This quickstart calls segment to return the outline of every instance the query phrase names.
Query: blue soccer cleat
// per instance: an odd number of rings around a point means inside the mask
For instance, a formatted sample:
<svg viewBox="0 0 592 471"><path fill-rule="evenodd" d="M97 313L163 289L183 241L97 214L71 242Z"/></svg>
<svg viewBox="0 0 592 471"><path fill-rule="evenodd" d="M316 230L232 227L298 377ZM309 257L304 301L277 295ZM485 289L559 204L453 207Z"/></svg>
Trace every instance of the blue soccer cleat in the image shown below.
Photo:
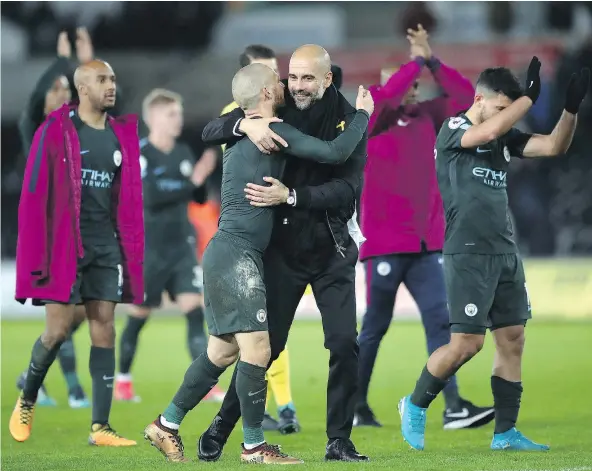
<svg viewBox="0 0 592 471"><path fill-rule="evenodd" d="M514 427L511 429L503 433L495 434L494 435L491 445L491 450L505 450L528 451L546 451L551 448L547 445L537 444L526 437Z"/></svg>
<svg viewBox="0 0 592 471"><path fill-rule="evenodd" d="M401 432L405 441L413 448L420 451L424 449L424 441L426 421L426 415L427 409L419 407L411 403L410 396L406 396L399 401L398 408L401 419Z"/></svg>
<svg viewBox="0 0 592 471"><path fill-rule="evenodd" d="M71 409L91 408L91 405L89 400L86 396L81 386L78 385L70 390L68 398L68 403Z"/></svg>

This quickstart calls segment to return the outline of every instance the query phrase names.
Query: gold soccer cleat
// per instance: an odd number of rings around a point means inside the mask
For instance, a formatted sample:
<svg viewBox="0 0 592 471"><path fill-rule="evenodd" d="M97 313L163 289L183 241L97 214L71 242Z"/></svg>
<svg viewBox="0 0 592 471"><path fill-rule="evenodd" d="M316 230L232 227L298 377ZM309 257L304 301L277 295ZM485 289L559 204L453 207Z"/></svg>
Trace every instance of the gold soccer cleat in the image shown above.
<svg viewBox="0 0 592 471"><path fill-rule="evenodd" d="M19 442L23 442L27 440L31 433L35 407L35 403L24 400L21 395L17 400L17 402L10 419L9 428L11 434L14 439Z"/></svg>
<svg viewBox="0 0 592 471"><path fill-rule="evenodd" d="M171 433L158 426L156 421L147 426L144 431L144 438L149 441L152 446L162 453L167 461L185 463L190 461L184 455L184 448L181 437L178 433Z"/></svg>
<svg viewBox="0 0 592 471"><path fill-rule="evenodd" d="M304 464L302 460L295 458L281 452L279 445L273 445L264 443L251 450L245 449L243 444L243 450L240 458L242 462L257 464L266 464L287 465Z"/></svg>
<svg viewBox="0 0 592 471"><path fill-rule="evenodd" d="M135 446L137 441L130 440L122 437L111 428L109 424L104 425L98 424L93 424L88 441L89 445L98 446L118 447L131 446Z"/></svg>

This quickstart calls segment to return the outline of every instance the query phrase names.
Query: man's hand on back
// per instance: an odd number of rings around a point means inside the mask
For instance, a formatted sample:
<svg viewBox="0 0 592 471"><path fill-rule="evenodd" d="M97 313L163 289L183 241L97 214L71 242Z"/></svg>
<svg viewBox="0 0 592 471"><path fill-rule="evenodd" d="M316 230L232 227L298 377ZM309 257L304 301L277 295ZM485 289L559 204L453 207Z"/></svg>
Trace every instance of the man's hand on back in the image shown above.
<svg viewBox="0 0 592 471"><path fill-rule="evenodd" d="M287 142L269 128L270 123L277 122L282 122L282 120L276 117L272 118L268 118L254 119L250 117L242 119L239 125L239 130L245 134L257 147L260 151L266 154L280 150L278 143L284 147L288 147Z"/></svg>
<svg viewBox="0 0 592 471"><path fill-rule="evenodd" d="M276 179L271 177L263 177L264 181L270 183L270 186L262 186L251 183L248 183L246 189L245 187L246 198L250 200L251 205L259 207L265 207L279 205L287 202L289 194L289 190L283 183Z"/></svg>

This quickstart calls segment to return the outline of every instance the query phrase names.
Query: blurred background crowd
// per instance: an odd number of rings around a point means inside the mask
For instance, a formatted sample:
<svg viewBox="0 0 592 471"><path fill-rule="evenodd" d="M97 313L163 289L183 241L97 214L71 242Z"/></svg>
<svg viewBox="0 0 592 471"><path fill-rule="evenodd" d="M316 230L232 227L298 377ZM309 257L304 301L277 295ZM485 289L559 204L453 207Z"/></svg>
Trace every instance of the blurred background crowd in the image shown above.
<svg viewBox="0 0 592 471"><path fill-rule="evenodd" d="M289 55L297 46L307 43L321 44L330 52L333 62L343 68L343 92L350 98L360 84L368 86L379 81L381 68L408 60L409 53L404 31L420 22L429 32L434 54L472 80L484 68L499 65L511 67L520 77L534 54L543 61L543 90L540 99L520 127L527 131L549 133L562 111L565 88L572 71L592 66L592 2L264 2L115 2L29 2L2 3L2 107L1 180L2 196L2 259L14 258L16 244L17 210L25 159L18 130L18 121L40 76L56 59L58 34L65 29L74 43L76 26L87 27L96 56L110 62L116 72L121 93L119 107L122 112L140 113L142 99L155 87L168 88L183 95L186 121L183 137L198 156L205 152L200 133L204 125L231 101L230 82L239 65L237 58L247 44L262 43L278 52L281 75L286 77ZM592 255L592 93L581 106L577 133L568 154L556 160L513 162L508 189L520 248L532 256L571 256ZM209 202L204 208L195 207L195 218L216 224L221 172L221 164L208 180ZM428 79L419 85L421 97L430 98L436 93Z"/></svg>

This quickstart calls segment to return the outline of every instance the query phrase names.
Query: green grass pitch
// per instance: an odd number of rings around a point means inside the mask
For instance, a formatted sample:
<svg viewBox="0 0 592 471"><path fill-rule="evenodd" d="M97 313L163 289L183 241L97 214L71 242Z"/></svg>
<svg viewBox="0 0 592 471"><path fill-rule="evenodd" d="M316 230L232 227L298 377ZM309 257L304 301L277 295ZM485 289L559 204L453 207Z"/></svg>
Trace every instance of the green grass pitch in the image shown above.
<svg viewBox="0 0 592 471"><path fill-rule="evenodd" d="M424 335L419 322L399 322L393 324L382 345L371 388L371 404L384 425L382 429L354 429L352 438L360 451L370 456L372 462L365 464L324 463L327 360L320 321L297 321L290 338L291 375L294 398L303 431L290 437L268 432L267 439L282 445L286 451L305 460L305 469L375 469L433 471L565 470L574 471L592 470L592 322L534 321L528 326L524 368L524 392L519 427L528 436L553 448L546 454L532 454L488 451L494 425L475 430L443 431L441 422L442 400L438 399L429 410L425 452L412 451L401 439L396 404L400 397L411 391L426 358ZM144 399L138 404L114 403L110 423L124 436L138 440L138 447L126 449L93 448L87 445L90 410L70 410L67 406L65 384L57 364L51 369L46 383L50 392L58 401L58 408L37 408L32 437L26 443L15 443L8 433L8 421L16 398L15 377L27 364L33 342L44 326L40 321L3 321L2 326L2 405L1 462L3 470L139 470L168 469L170 465L142 439L142 429L164 409L179 385L188 364L188 355L185 348L185 324L182 318L155 316L143 331L139 352L133 371L137 392ZM219 463L200 463L196 457L196 440L216 412L217 404L201 404L188 416L181 429L191 468L231 470L245 467L239 461L240 428L234 432ZM461 395L481 405L491 403L490 378L493 348L489 336L483 351L459 373ZM76 335L79 371L87 392L91 390L88 372L88 331L85 324ZM227 371L220 384L227 386L230 376ZM118 333L123 326L120 318L117 325Z"/></svg>

